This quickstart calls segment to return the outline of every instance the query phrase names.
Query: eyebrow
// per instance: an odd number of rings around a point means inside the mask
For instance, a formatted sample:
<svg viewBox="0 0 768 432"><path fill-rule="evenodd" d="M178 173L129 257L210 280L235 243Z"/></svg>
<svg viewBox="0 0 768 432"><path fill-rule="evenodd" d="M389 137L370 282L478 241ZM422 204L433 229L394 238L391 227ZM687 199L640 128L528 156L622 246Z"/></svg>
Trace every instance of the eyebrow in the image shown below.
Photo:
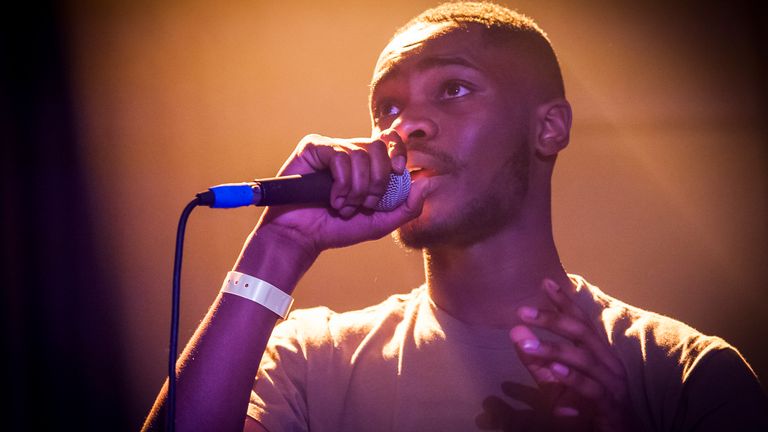
<svg viewBox="0 0 768 432"><path fill-rule="evenodd" d="M420 71L432 68L455 65L463 66L480 71L480 68L468 60L462 57L446 57L437 56L433 57L426 57L418 61L415 68Z"/></svg>
<svg viewBox="0 0 768 432"><path fill-rule="evenodd" d="M460 66L469 68L481 72L483 71L476 65L463 57L451 56L432 56L419 59L415 65L415 69L420 72L431 69L450 66ZM373 102L373 96L376 91L378 86L384 81L390 77L398 73L397 63L386 68L384 72L374 79L370 86L370 102Z"/></svg>

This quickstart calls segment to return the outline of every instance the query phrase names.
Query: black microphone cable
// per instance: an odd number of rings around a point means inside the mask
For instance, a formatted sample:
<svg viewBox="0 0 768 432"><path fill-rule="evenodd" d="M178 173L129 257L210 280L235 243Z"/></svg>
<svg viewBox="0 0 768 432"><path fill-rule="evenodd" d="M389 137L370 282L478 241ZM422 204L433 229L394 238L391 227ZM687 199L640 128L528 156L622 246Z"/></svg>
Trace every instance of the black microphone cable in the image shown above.
<svg viewBox="0 0 768 432"><path fill-rule="evenodd" d="M175 431L176 386L176 367L178 343L179 320L180 310L180 293L181 271L184 237L187 221L193 209L200 204L200 198L197 197L187 204L181 214L177 230L174 264L173 270L172 297L168 370L167 416L166 430L171 432Z"/></svg>

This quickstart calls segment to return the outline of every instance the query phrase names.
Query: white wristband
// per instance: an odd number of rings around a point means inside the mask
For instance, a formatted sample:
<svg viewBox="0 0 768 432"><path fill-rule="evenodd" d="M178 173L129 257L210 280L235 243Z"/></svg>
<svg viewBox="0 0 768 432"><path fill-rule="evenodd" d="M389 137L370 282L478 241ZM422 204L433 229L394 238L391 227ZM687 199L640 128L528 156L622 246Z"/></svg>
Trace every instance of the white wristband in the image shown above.
<svg viewBox="0 0 768 432"><path fill-rule="evenodd" d="M285 319L293 303L294 299L289 295L271 284L267 282L246 274L234 271L229 271L227 277L223 284L221 292L233 294L250 300L263 306Z"/></svg>

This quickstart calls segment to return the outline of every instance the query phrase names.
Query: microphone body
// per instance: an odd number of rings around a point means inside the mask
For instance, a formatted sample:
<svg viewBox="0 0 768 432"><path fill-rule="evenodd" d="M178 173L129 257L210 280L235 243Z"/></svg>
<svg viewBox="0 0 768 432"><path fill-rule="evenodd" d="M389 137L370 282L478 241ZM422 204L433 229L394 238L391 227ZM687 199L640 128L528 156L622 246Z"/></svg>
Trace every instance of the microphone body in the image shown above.
<svg viewBox="0 0 768 432"><path fill-rule="evenodd" d="M326 204L329 200L333 179L329 171L320 171L314 173L262 179L258 179L252 182L232 183L218 185L198 194L199 204L217 208L232 208L251 205L262 206L298 204ZM375 210L382 211L389 211L393 210L405 201L410 191L410 185L411 181L409 173L406 169L402 175L391 173L387 189L377 205Z"/></svg>

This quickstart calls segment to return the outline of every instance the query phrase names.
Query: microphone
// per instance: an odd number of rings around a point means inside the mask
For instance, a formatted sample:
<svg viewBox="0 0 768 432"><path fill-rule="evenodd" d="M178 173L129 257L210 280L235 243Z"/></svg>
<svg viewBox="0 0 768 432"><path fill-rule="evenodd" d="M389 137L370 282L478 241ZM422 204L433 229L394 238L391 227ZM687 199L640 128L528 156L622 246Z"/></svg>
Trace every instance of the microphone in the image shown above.
<svg viewBox="0 0 768 432"><path fill-rule="evenodd" d="M296 204L328 204L333 179L329 171L320 171L315 173L260 179L249 182L224 184L211 187L207 190L197 194L199 205L205 205L214 208L232 208L252 205L261 206ZM380 211L392 211L400 205L407 199L411 186L411 178L408 170L404 170L403 174L399 175L391 172L386 191L374 209Z"/></svg>

